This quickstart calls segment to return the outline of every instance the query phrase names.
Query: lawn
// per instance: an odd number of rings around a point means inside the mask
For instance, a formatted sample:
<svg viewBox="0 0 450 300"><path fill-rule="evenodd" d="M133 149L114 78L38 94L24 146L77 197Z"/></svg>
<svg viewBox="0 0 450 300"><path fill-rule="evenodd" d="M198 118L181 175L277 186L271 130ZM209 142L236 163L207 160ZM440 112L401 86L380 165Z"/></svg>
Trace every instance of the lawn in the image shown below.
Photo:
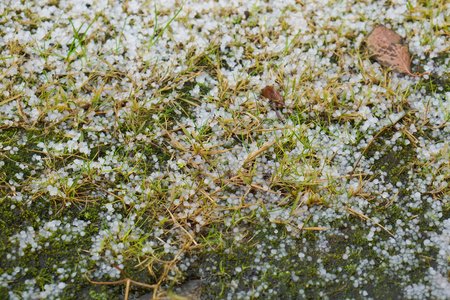
<svg viewBox="0 0 450 300"><path fill-rule="evenodd" d="M0 232L0 299L182 299L387 299L450 299L450 5L446 0L341 1L329 0L229 1L59 0L33 1L0 0ZM367 37L379 24L398 33L409 46L412 74L428 73L416 78L383 64L370 50Z"/></svg>

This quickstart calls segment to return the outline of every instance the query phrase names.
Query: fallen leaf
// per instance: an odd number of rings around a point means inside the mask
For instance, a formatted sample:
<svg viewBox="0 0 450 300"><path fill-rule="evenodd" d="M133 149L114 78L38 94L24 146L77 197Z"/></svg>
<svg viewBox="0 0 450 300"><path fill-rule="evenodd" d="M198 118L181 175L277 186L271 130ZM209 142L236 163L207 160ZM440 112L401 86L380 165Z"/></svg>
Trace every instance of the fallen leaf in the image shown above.
<svg viewBox="0 0 450 300"><path fill-rule="evenodd" d="M408 45L400 35L382 25L375 28L366 38L366 45L370 53L380 65L391 69L400 73L405 73L411 76L418 77L428 74L427 72L419 75L415 75L411 73L409 47Z"/></svg>
<svg viewBox="0 0 450 300"><path fill-rule="evenodd" d="M271 107L275 112L277 115L278 119L284 123L285 123L284 119L280 114L277 109L277 108L281 108L285 105L283 97L276 89L271 86L267 86L262 90L262 94L265 98L269 99L269 103Z"/></svg>
<svg viewBox="0 0 450 300"><path fill-rule="evenodd" d="M276 107L279 108L283 107L284 105L284 101L283 97L276 89L271 86L266 86L262 91L262 95L266 98L273 102Z"/></svg>

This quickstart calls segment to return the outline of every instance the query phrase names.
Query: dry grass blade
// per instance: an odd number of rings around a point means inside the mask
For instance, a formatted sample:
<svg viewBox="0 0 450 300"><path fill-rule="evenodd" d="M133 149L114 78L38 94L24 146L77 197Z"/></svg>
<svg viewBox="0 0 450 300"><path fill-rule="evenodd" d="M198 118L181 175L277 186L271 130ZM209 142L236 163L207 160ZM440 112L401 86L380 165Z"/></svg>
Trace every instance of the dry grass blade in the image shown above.
<svg viewBox="0 0 450 300"><path fill-rule="evenodd" d="M301 229L306 230L317 231L324 230L328 230L331 228L323 227L305 227Z"/></svg>
<svg viewBox="0 0 450 300"><path fill-rule="evenodd" d="M396 237L388 230L380 224L376 222L370 218L361 213L358 212L350 208L346 208L347 210L348 211L360 217L361 218L366 219L371 221L376 225L383 229L384 230L391 236L394 238Z"/></svg>
<svg viewBox="0 0 450 300"><path fill-rule="evenodd" d="M373 30L366 38L366 45L371 55L384 67L390 68L394 71L407 74L414 77L419 77L429 73L426 72L419 75L415 75L411 73L409 47L402 37L395 32L382 25L380 25Z"/></svg>
<svg viewBox="0 0 450 300"><path fill-rule="evenodd" d="M120 271L123 275L127 276L127 278L121 280L110 282L101 282L93 281L89 278L87 274L93 270L85 272L85 277L90 283L98 285L111 285L123 283L126 283L126 288L124 298L126 300L128 299L129 295L130 288L132 283L136 285L154 290L154 296L156 296L156 292L158 291L160 284L152 285L150 285L135 281L130 278L126 275L122 269L115 265L112 266L114 267Z"/></svg>
<svg viewBox="0 0 450 300"><path fill-rule="evenodd" d="M9 102L19 98L27 93L25 92L23 92L10 98L2 101L1 103L0 101L0 106L8 103Z"/></svg>
<svg viewBox="0 0 450 300"><path fill-rule="evenodd" d="M262 146L257 150L249 154L247 158L245 159L244 164L251 162L254 159L261 153L263 152L272 146L275 142L276 141L272 141L272 142L267 143Z"/></svg>

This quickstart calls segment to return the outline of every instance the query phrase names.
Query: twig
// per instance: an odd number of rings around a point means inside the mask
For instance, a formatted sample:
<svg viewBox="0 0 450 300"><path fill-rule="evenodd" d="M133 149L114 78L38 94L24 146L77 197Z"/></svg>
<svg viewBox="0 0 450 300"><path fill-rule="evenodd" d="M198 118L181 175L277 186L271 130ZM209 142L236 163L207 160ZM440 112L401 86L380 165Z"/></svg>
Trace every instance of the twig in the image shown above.
<svg viewBox="0 0 450 300"><path fill-rule="evenodd" d="M276 107L275 103L274 103L271 101L269 101L269 104L271 107L275 112L279 120L283 122L285 125L286 123L284 119L278 111L278 109Z"/></svg>

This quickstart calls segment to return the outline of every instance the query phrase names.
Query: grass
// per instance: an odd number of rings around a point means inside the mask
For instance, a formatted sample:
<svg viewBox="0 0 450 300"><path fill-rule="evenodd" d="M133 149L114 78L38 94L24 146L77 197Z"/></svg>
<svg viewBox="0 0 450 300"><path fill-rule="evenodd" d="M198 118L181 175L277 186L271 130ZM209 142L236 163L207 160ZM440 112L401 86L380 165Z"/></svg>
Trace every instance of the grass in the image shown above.
<svg viewBox="0 0 450 300"><path fill-rule="evenodd" d="M346 15L323 18L305 4L283 6L283 10L263 4L249 7L249 18L235 7L205 8L206 14L183 5L173 8L143 3L136 12L129 1L122 6L127 17L117 20L108 8L78 14L67 7L74 17L54 16L42 19L28 8L6 8L4 15L22 30L36 35L45 22L54 22L46 34L25 43L18 36L0 45L2 67L0 93L0 215L0 261L0 298L29 299L31 295L51 299L127 299L148 293L161 298L181 283L201 278L203 298L358 298L416 298L407 288L424 285L429 297L444 298L429 271L432 267L448 282L449 254L439 253L449 214L448 124L450 83L447 69L418 80L392 73L370 60L361 42L375 23L362 13L351 16L370 27L352 30L345 21ZM442 38L449 34L449 20L444 1L417 1L417 5L408 4L403 21L393 18L384 20L404 32L419 60L413 60L413 68L442 67L450 58L441 48ZM263 85L274 85L284 96L285 106L278 111L286 121L281 121L267 100L259 96ZM332 1L317 10L325 13L343 8ZM223 30L207 27L216 21ZM442 15L442 22L426 20ZM213 14L212 20L204 21L207 14Z"/></svg>

